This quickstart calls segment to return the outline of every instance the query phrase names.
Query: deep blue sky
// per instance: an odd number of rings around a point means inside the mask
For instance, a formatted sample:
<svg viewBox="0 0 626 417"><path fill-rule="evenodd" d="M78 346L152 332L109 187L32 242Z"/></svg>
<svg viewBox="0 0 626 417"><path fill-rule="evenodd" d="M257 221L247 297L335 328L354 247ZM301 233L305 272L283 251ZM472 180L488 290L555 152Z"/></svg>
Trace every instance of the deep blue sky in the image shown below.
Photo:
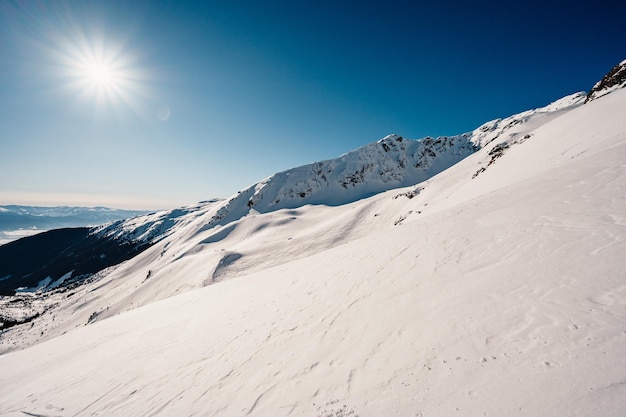
<svg viewBox="0 0 626 417"><path fill-rule="evenodd" d="M589 89L613 66L626 57L625 7L617 2L507 2L301 1L23 1L0 1L0 203L106 205L143 208L172 207L214 197L225 197L275 172L314 161L331 158L395 132L411 139L467 132L490 120L544 105L567 94ZM104 67L115 70L107 83L97 84L84 68L89 56L103 56Z"/></svg>

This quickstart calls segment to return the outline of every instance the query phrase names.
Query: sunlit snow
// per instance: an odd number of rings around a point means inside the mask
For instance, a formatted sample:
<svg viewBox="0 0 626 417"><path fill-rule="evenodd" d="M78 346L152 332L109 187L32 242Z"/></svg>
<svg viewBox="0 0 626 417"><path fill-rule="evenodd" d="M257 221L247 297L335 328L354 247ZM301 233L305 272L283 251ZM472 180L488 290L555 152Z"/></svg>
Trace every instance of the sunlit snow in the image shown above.
<svg viewBox="0 0 626 417"><path fill-rule="evenodd" d="M157 243L140 255L95 277L91 282L68 293L51 293L38 319L7 330L0 339L0 415L213 416L590 416L619 417L626 411L626 259L626 90L622 89L580 106L584 95L571 96L555 108L535 110L485 124L469 136L483 148L424 182L358 199L322 205L313 197L296 208L295 188L280 173L227 200L218 200L121 223L129 239L152 239ZM348 165L352 157L379 157L373 146L339 160Z"/></svg>

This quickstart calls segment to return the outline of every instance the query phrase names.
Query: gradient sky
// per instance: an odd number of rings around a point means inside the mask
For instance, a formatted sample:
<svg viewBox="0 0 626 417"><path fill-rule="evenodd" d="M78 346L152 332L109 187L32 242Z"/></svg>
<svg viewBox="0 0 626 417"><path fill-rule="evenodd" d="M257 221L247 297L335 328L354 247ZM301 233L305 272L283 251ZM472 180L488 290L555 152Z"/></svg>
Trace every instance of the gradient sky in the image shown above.
<svg viewBox="0 0 626 417"><path fill-rule="evenodd" d="M489 120L545 105L567 94L590 89L611 67L626 58L626 7L618 2L534 2L304 1L0 1L0 204L71 205L104 205L127 208L169 208L215 197L225 197L278 171L319 160L333 158L393 132L409 138L466 133ZM109 74L107 80L97 79L90 65L100 65Z"/></svg>

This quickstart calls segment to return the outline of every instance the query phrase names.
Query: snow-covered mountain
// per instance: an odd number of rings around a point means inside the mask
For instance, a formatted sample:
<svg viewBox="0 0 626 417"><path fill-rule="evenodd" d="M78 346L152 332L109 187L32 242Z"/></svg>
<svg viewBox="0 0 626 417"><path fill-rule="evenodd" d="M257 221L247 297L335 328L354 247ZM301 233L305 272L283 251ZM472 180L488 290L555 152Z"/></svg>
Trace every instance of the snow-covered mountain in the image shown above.
<svg viewBox="0 0 626 417"><path fill-rule="evenodd" d="M170 234L174 230L200 218L204 229L230 223L252 213L266 213L282 209L303 207L308 204L321 204L335 206L351 203L387 190L418 184L445 170L478 150L495 141L501 146L522 142L539 126L559 116L562 112L582 104L587 96L581 92L563 98L544 107L524 112L502 119L491 120L473 131L456 136L428 137L417 140L408 140L393 134L345 154L338 158L305 165L275 174L237 193L226 200L211 200L196 205L117 222L98 231L101 235L132 241L155 242Z"/></svg>
<svg viewBox="0 0 626 417"><path fill-rule="evenodd" d="M95 242L146 246L136 256L94 274L80 286L62 286L39 295L28 293L2 298L2 313L15 319L0 339L0 415L92 415L315 416L584 415L621 416L626 408L626 307L623 254L626 249L626 89L616 89L584 104L586 94L572 95L543 108L487 123L467 135L411 141L392 135L335 159L305 166L274 175L228 198L140 217L89 231Z"/></svg>
<svg viewBox="0 0 626 417"><path fill-rule="evenodd" d="M586 94L578 93L559 100L545 107L488 122L471 132L455 136L429 137L418 140L408 140L396 135L391 135L345 154L338 158L309 164L278 173L238 192L227 200L209 200L191 206L134 217L79 233L63 231L55 231L18 242L0 251L0 283L0 293L10 294L15 291L49 290L62 286L73 285L104 269L128 259L174 233L180 234L182 230L203 231L230 224L252 214L267 213L283 209L295 209L309 204L337 206L354 202L387 190L421 183L495 141L498 146L492 159L498 157L507 146L525 141L537 127L559 116L562 112L582 104ZM31 259L32 246L47 247L49 256Z"/></svg>

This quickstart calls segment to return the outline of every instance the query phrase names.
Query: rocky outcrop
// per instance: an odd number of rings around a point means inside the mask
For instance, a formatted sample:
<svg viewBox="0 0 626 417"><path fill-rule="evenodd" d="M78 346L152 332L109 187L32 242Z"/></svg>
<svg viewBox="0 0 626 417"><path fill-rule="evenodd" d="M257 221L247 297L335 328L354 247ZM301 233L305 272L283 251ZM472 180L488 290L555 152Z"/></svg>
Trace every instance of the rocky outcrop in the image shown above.
<svg viewBox="0 0 626 417"><path fill-rule="evenodd" d="M594 86L588 94L585 103L603 96L617 89L626 87L626 59L613 68L598 82Z"/></svg>

